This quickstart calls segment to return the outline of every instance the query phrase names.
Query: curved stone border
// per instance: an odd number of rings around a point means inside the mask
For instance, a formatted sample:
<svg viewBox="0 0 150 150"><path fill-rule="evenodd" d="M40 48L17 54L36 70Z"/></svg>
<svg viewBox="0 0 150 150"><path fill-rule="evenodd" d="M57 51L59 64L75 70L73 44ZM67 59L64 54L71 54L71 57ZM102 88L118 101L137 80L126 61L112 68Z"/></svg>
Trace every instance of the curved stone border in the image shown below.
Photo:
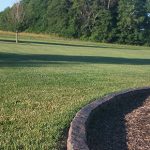
<svg viewBox="0 0 150 150"><path fill-rule="evenodd" d="M81 109L76 115L71 124L70 127L68 135L67 146L67 150L89 150L87 143L86 128L87 130L88 123L90 119L91 118L93 113L97 113L96 112L99 108L105 104L107 104L114 101L118 99L127 98L125 97L133 96L139 94L150 94L150 87L146 87L144 88L131 89L121 92L119 92L111 94L101 99L95 101Z"/></svg>

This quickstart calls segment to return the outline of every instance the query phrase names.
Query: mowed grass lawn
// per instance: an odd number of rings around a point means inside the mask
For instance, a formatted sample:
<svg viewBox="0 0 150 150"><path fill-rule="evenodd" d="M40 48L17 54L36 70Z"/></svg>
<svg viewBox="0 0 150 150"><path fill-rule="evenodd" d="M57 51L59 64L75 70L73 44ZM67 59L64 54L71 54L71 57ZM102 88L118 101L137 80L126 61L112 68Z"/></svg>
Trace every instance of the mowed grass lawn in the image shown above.
<svg viewBox="0 0 150 150"><path fill-rule="evenodd" d="M17 45L11 42L0 42L0 149L8 150L23 149L27 150L31 149L36 150L47 149L52 150L65 148L66 142L66 134L70 123L77 111L81 108L95 99L95 98L102 97L107 94L115 91L119 91L124 89L137 87L150 86L150 47L127 46L107 44L101 44L88 42L57 40L49 40L50 43L34 42L24 42Z"/></svg>

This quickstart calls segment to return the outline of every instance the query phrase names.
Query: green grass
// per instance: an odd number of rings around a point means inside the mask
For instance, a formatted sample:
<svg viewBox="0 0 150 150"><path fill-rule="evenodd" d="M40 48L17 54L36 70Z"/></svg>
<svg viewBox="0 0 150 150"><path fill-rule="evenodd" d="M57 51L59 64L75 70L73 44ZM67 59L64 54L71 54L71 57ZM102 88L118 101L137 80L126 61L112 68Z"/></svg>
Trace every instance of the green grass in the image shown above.
<svg viewBox="0 0 150 150"><path fill-rule="evenodd" d="M33 42L23 42L17 45L11 42L0 42L0 148L5 150L10 149L31 149L35 150L48 149L52 150L61 149L65 146L67 130L71 121L78 110L96 98L101 97L109 93L129 88L148 86L150 85L150 47L143 47L119 45L93 43L89 42L74 41L61 39L47 39L45 40L37 39Z"/></svg>

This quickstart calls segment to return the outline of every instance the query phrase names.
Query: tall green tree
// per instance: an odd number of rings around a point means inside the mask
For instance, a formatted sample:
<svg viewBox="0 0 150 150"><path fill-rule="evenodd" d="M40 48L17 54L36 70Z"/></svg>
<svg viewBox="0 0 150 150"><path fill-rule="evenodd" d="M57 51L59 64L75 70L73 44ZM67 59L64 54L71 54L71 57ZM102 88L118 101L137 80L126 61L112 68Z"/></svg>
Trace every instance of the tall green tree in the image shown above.
<svg viewBox="0 0 150 150"><path fill-rule="evenodd" d="M49 0L49 3L47 11L48 27L48 31L54 33L58 33L62 35L67 35L67 29L69 21L69 10L71 6L71 4L70 0Z"/></svg>
<svg viewBox="0 0 150 150"><path fill-rule="evenodd" d="M4 30L13 31L14 27L14 26L12 23L11 25L9 21L10 19L10 13L11 9L10 8L6 8L5 11L1 12L0 15L0 30Z"/></svg>
<svg viewBox="0 0 150 150"><path fill-rule="evenodd" d="M12 8L9 14L10 16L9 18L9 16L7 17L11 20L8 21L14 25L14 29L16 33L16 43L18 43L18 34L21 30L21 27L24 20L25 14L25 12L24 7L20 1L21 0L16 1L16 2Z"/></svg>
<svg viewBox="0 0 150 150"><path fill-rule="evenodd" d="M27 31L32 32L36 32L40 33L41 32L45 32L48 27L47 13L48 5L48 0L25 0L21 1L24 3L26 13L26 17L25 26L26 24Z"/></svg>
<svg viewBox="0 0 150 150"><path fill-rule="evenodd" d="M137 44L143 44L144 42L143 38L144 39L146 28L146 24L148 20L147 19L146 4L146 0L140 1L142 0L121 0L119 1L118 12L118 41L122 43Z"/></svg>

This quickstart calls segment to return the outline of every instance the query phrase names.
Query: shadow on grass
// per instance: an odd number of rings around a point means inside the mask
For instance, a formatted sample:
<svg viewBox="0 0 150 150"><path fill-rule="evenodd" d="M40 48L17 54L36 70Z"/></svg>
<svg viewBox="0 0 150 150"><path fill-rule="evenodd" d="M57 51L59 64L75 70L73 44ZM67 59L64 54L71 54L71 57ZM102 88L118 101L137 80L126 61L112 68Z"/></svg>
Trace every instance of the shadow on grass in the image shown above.
<svg viewBox="0 0 150 150"><path fill-rule="evenodd" d="M89 48L100 48L115 49L122 49L126 50L129 48L125 47L117 47L116 45L116 48L114 44L114 46L109 45L111 46L105 46L99 45L101 46L95 45L90 45L76 44L59 43L58 42L54 43L56 42L51 42L37 41L33 41L29 40L31 41L26 40L22 40L18 43L27 44L40 44L45 45L43 44L47 45L62 46L78 47ZM0 39L0 42L15 43L15 40L4 39ZM132 48L134 47L130 48L130 50L139 50L136 48Z"/></svg>
<svg viewBox="0 0 150 150"><path fill-rule="evenodd" d="M58 55L40 54L24 54L6 53L0 53L0 67L5 67L9 66L10 67L17 66L21 67L32 66L41 66L51 64L71 64L86 63L105 64L118 64L135 65L150 65L150 59L146 59L130 58L109 57L97 56L78 56L62 55Z"/></svg>
<svg viewBox="0 0 150 150"><path fill-rule="evenodd" d="M59 150L67 150L67 140L69 128L69 124L68 127L64 128L60 138L59 138L57 142L57 146L56 149Z"/></svg>
<svg viewBox="0 0 150 150"><path fill-rule="evenodd" d="M45 45L43 44L48 45L65 46L78 47L82 47L89 48L87 47L92 48L108 48L110 47L100 46L88 45L74 44L60 43L50 42L46 42L42 41L44 42L36 41L28 41L22 40L18 43L27 44L42 44ZM8 40L0 39L1 42L8 42L15 43L15 41L13 40Z"/></svg>
<svg viewBox="0 0 150 150"><path fill-rule="evenodd" d="M105 105L95 114L94 114L93 118L90 122L90 124L88 128L88 143L91 150L128 150L126 136L127 138L126 123L125 116L129 113L141 106L142 106L144 101L148 98L149 94L145 94L147 95L137 95L135 96L131 95L130 98L124 98L120 100L116 100L116 101L112 103L110 102L109 104Z"/></svg>

